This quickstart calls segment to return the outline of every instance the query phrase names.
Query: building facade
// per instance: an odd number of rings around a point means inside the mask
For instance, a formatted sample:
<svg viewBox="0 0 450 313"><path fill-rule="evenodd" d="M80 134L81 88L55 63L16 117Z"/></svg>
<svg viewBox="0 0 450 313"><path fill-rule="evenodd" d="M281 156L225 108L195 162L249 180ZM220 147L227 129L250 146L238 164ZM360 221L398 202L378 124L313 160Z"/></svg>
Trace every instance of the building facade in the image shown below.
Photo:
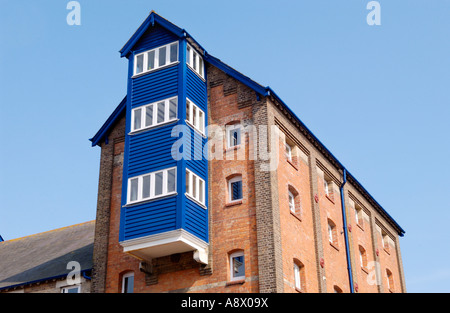
<svg viewBox="0 0 450 313"><path fill-rule="evenodd" d="M152 12L120 51L129 64L127 95L91 140L93 146L101 147L99 186L95 235L92 286L92 292L399 292L406 292L399 240L405 232L397 223L298 118L270 87L263 87L208 53L189 33Z"/></svg>

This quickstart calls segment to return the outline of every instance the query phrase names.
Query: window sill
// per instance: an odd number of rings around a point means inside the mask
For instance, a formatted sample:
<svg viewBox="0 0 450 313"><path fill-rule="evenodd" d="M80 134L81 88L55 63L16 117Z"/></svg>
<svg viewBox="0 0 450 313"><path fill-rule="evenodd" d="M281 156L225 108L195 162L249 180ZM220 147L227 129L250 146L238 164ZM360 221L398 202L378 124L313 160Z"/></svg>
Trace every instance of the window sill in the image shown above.
<svg viewBox="0 0 450 313"><path fill-rule="evenodd" d="M170 120L166 122L164 122L154 125L137 130L131 131L127 134L130 135L137 135L144 132L155 129L161 127L171 124L176 123L180 120L178 118L176 119Z"/></svg>
<svg viewBox="0 0 450 313"><path fill-rule="evenodd" d="M290 214L295 217L295 218L301 222L302 222L301 217L300 219L300 215L299 217L295 212L294 214L291 210L290 213Z"/></svg>
<svg viewBox="0 0 450 313"><path fill-rule="evenodd" d="M142 204L149 202L155 201L170 197L175 196L179 193L176 192L172 192L164 195L162 195L148 199L142 200L137 201L128 203L122 206L123 207L129 207Z"/></svg>
<svg viewBox="0 0 450 313"><path fill-rule="evenodd" d="M363 232L364 230L363 225L358 223L356 224Z"/></svg>
<svg viewBox="0 0 450 313"><path fill-rule="evenodd" d="M231 202L225 204L226 207L230 207L242 204L243 203L242 200L239 200Z"/></svg>
<svg viewBox="0 0 450 313"><path fill-rule="evenodd" d="M228 147L225 149L225 153L233 151L238 150L241 148L241 143L240 145L232 146L233 147Z"/></svg>
<svg viewBox="0 0 450 313"><path fill-rule="evenodd" d="M206 135L197 128L191 123L187 120L185 120L187 126L188 125L190 127L196 132L204 138L207 138Z"/></svg>
<svg viewBox="0 0 450 313"><path fill-rule="evenodd" d="M390 255L390 253L389 249L383 248L384 251L389 255Z"/></svg>
<svg viewBox="0 0 450 313"><path fill-rule="evenodd" d="M334 204L335 204L334 200L328 195L325 195L325 196L328 200Z"/></svg>
<svg viewBox="0 0 450 313"><path fill-rule="evenodd" d="M132 79L140 77L145 75L151 73L164 69L177 65L181 62L177 61L154 69L153 69L143 72L136 74L135 74L131 77Z"/></svg>
<svg viewBox="0 0 450 313"><path fill-rule="evenodd" d="M291 160L287 159L287 163L289 163L297 172L298 170L298 168Z"/></svg>
<svg viewBox="0 0 450 313"><path fill-rule="evenodd" d="M245 283L245 279L239 279L241 280L230 281L226 283L226 286L241 285Z"/></svg>
<svg viewBox="0 0 450 313"><path fill-rule="evenodd" d="M187 193L185 193L186 198L192 201L203 208L203 209L207 209L207 206L206 208L205 204L202 203L191 196Z"/></svg>
<svg viewBox="0 0 450 313"><path fill-rule="evenodd" d="M200 75L191 65L186 62L187 67L195 74L201 79L205 82L206 82L205 78Z"/></svg>
<svg viewBox="0 0 450 313"><path fill-rule="evenodd" d="M331 246L338 251L339 251L339 248L335 245L333 243L329 242L330 246Z"/></svg>

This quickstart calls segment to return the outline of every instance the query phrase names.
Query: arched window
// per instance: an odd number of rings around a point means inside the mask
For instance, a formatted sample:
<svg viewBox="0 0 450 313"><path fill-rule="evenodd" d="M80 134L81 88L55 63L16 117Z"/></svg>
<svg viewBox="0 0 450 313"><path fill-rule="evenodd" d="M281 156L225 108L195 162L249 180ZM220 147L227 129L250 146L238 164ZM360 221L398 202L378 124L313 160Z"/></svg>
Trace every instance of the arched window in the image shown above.
<svg viewBox="0 0 450 313"><path fill-rule="evenodd" d="M229 253L229 261L230 277L230 281L235 281L244 280L245 278L245 268L244 251L242 250L238 250L231 253Z"/></svg>
<svg viewBox="0 0 450 313"><path fill-rule="evenodd" d="M134 272L130 271L123 274L122 279L122 293L133 293L134 291Z"/></svg>
<svg viewBox="0 0 450 313"><path fill-rule="evenodd" d="M307 291L305 289L305 279L304 266L299 260L295 259L294 260L294 281L295 289L298 291L303 292Z"/></svg>
<svg viewBox="0 0 450 313"><path fill-rule="evenodd" d="M394 283L393 276L392 272L388 269L386 269L387 283L388 290L392 292L393 290L394 292Z"/></svg>
<svg viewBox="0 0 450 313"><path fill-rule="evenodd" d="M331 244L336 247L338 247L338 242L336 226L334 222L332 220L328 219L328 237L330 244Z"/></svg>
<svg viewBox="0 0 450 313"><path fill-rule="evenodd" d="M293 186L289 185L288 188L288 200L289 208L290 212L298 217L300 217L301 213L301 205L300 196L298 192Z"/></svg>
<svg viewBox="0 0 450 313"><path fill-rule="evenodd" d="M367 269L367 259L366 250L361 246L359 246L360 262L360 264L363 269Z"/></svg>
<svg viewBox="0 0 450 313"><path fill-rule="evenodd" d="M233 175L232 177L228 179L228 202L231 203L238 201L241 201L243 198L243 189L242 176L240 175Z"/></svg>

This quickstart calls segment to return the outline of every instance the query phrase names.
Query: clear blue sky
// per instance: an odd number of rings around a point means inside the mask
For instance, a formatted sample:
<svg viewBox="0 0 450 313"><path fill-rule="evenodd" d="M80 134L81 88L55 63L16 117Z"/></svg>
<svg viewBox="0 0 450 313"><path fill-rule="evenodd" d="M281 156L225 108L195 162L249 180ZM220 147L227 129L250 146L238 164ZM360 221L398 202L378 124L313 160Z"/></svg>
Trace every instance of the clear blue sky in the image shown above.
<svg viewBox="0 0 450 313"><path fill-rule="evenodd" d="M262 84L271 86L313 132L372 194L406 231L401 246L408 292L450 292L450 236L448 230L450 219L449 191L450 77L450 1L381 0L381 26L368 26L366 22L368 0L324 1L315 0L299 1L125 1L81 0L81 26L69 26L66 22L68 0L0 0L0 131L2 140L0 158L0 233L6 240L95 219L100 148L91 148L89 141L126 93L127 62L117 53L152 10L188 31L212 54Z"/></svg>

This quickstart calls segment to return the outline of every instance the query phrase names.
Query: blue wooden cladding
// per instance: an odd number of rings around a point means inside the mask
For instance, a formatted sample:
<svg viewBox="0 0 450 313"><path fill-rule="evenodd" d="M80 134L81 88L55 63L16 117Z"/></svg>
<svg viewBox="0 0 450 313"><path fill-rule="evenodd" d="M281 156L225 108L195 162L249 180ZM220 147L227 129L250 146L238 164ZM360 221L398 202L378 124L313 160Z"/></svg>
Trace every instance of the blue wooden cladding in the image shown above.
<svg viewBox="0 0 450 313"><path fill-rule="evenodd" d="M131 46L127 43L127 55L129 62L129 71L127 101L127 116L123 174L122 201L119 241L123 242L157 234L183 229L208 244L208 162L203 155L203 148L207 141L206 137L186 124L186 96L204 112L205 128L207 124L207 88L206 81L197 75L186 63L186 39L177 35L154 22L154 26L149 26L138 40ZM128 203L128 180L133 178L173 167L177 167L177 192L132 204ZM132 110L173 97L178 97L177 110L177 118L166 123L131 133ZM134 62L134 55L174 42L179 42L178 57L178 62L148 72L133 76ZM186 196L185 179L186 168L205 181L205 188L204 193L205 201L204 205ZM182 126L187 129L190 136L183 136L183 144L191 143L190 160L180 159L174 159L174 145L180 137L172 137L172 131L175 126Z"/></svg>

